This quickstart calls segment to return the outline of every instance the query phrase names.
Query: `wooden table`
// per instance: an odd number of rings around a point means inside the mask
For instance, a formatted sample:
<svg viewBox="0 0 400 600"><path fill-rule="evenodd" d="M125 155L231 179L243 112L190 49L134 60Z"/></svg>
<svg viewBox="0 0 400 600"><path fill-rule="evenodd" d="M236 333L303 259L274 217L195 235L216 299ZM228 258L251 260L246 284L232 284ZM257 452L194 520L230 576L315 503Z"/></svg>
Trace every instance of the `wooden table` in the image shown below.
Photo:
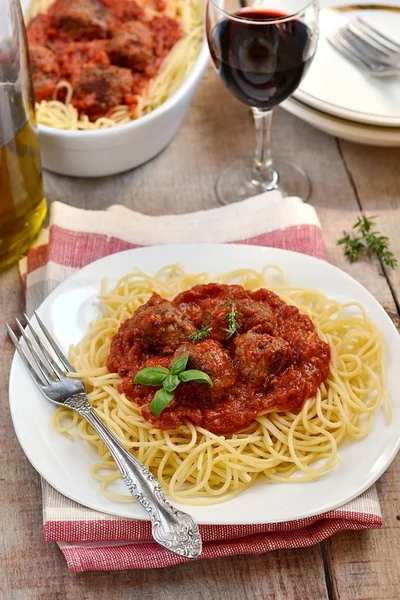
<svg viewBox="0 0 400 600"><path fill-rule="evenodd" d="M343 532L312 548L268 553L264 555L228 558L217 561L202 561L162 570L73 574L69 573L57 546L43 542L40 488L39 477L27 461L15 437L7 404L7 390L12 348L1 327L0 377L2 412L0 436L2 447L0 458L1 465L0 504L2 512L0 531L0 600L168 600L352 600L398 600L400 596L400 455L377 484L384 518L384 528L369 532ZM210 69L206 75L183 127L174 141L161 155L141 168L118 176L99 179L73 179L45 173L45 187L49 202L57 199L79 207L102 209L113 203L120 203L148 214L179 213L217 206L213 183L221 169L236 157L252 151L253 131L249 112L226 92ZM277 110L273 126L274 150L304 167L312 180L313 189L311 201L320 216L331 262L348 272L365 285L394 317L400 309L400 269L387 271L375 259L350 265L336 243L343 230L351 227L361 210L376 215L380 230L389 236L393 249L400 259L400 150L359 146L327 136L281 110ZM23 299L16 266L0 277L0 313L5 320L20 316L23 310Z"/></svg>

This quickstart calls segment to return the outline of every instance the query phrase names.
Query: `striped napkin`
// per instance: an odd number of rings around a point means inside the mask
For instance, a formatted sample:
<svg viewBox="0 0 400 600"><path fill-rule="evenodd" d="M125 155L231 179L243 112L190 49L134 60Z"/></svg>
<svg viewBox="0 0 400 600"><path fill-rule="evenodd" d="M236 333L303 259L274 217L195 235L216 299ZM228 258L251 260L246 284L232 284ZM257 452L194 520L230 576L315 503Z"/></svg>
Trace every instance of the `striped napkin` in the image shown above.
<svg viewBox="0 0 400 600"><path fill-rule="evenodd" d="M56 202L51 205L49 229L42 233L36 245L20 263L21 272L26 290L26 305L29 314L62 281L83 266L106 255L131 248L162 243L211 242L240 243L283 248L305 253L324 259L326 251L318 218L313 208L295 197L281 198L278 192L252 198L240 203L191 214L153 217L134 212L122 206L112 206L106 211L90 211L78 209ZM187 561L162 548L152 541L150 525L147 521L123 519L100 513L77 504L61 495L46 482L42 481L45 541L57 543L65 558L70 571L139 569L171 566ZM200 525L204 545L201 558L208 559L241 554L254 554L273 550L310 546L337 532L348 529L372 529L382 526L381 513L375 486L353 501L340 508L315 517L286 523L257 525Z"/></svg>

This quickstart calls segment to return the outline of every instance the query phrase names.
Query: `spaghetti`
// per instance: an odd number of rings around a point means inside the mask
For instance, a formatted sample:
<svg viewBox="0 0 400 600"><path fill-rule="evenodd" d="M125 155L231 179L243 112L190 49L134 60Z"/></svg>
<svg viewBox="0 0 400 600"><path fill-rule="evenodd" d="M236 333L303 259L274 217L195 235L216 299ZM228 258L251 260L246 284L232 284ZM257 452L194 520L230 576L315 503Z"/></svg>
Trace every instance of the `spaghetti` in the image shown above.
<svg viewBox="0 0 400 600"><path fill-rule="evenodd" d="M219 436L188 421L177 430L160 431L142 417L138 406L116 390L122 379L105 368L112 338L121 326L155 291L165 298L171 298L197 284L210 282L210 277L206 273L188 274L178 265L163 267L154 277L137 270L121 279L113 290L108 292L104 282L100 294L101 309L100 314L80 343L70 351L70 360L86 384L90 401L102 419L128 449L153 472L171 498L186 504L212 504L228 500L247 488L261 477L278 482L294 482L315 480L328 471L338 462L337 448L347 439L359 440L367 436L373 425L374 413L383 403L390 420L391 406L385 390L382 337L359 303L342 304L315 290L289 286L284 274L276 266L267 266L260 272L244 269L214 277L212 281L231 284L238 283L248 290L267 288L274 291L288 304L293 304L312 319L321 338L329 344L331 352L330 372L327 379L320 385L315 398L307 400L299 411L263 412L245 429L233 434ZM113 499L131 501L132 497L114 493L113 484L120 475L106 448L87 422L66 408L56 410L52 423L56 430L67 435L77 426L78 435L94 446L102 458L92 469L92 474L100 483L103 494ZM278 272L281 278L280 286L271 286L271 276Z"/></svg>
<svg viewBox="0 0 400 600"><path fill-rule="evenodd" d="M149 81L142 91L134 96L134 108L125 104L116 105L103 116L98 117L94 120L86 113L77 109L72 102L74 95L74 90L71 82L63 79L59 81L53 94L53 99L44 99L36 103L36 114L38 123L51 127L67 130L91 130L108 128L128 123L132 120L149 113L162 104L178 90L194 66L200 50L203 34L203 20L204 0L165 0L165 7L161 10L156 10L150 0L135 0L137 4L143 9L148 17L166 16L179 22L183 33L182 37L172 48L162 62L158 71ZM26 17L28 23L37 16L45 13L55 0L34 0Z"/></svg>

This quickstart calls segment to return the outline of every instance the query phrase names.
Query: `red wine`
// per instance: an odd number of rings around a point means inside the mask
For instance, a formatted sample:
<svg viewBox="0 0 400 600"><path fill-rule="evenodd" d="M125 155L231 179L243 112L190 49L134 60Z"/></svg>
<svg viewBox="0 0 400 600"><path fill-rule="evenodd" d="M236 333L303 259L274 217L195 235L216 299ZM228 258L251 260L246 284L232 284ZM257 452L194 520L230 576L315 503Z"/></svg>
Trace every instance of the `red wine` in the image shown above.
<svg viewBox="0 0 400 600"><path fill-rule="evenodd" d="M208 34L211 54L220 77L231 92L241 101L250 106L265 110L273 108L293 93L298 86L312 58L311 45L311 33L307 25L296 19L275 23L268 23L268 19L273 20L288 16L281 12L251 9L243 9L234 16L262 23L254 23L231 19L221 20Z"/></svg>

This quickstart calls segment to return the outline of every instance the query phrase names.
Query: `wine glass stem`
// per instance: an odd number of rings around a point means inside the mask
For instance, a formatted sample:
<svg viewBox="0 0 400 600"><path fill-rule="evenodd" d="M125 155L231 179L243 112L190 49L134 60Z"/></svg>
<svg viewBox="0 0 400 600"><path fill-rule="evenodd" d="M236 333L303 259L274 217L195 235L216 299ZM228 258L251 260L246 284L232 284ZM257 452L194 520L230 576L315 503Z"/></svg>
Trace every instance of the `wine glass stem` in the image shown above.
<svg viewBox="0 0 400 600"><path fill-rule="evenodd" d="M252 108L254 119L256 134L256 146L252 172L252 176L253 184L257 185L266 191L276 188L279 180L278 174L273 167L272 153L271 151L270 138L272 118L272 110L261 110L257 108Z"/></svg>

